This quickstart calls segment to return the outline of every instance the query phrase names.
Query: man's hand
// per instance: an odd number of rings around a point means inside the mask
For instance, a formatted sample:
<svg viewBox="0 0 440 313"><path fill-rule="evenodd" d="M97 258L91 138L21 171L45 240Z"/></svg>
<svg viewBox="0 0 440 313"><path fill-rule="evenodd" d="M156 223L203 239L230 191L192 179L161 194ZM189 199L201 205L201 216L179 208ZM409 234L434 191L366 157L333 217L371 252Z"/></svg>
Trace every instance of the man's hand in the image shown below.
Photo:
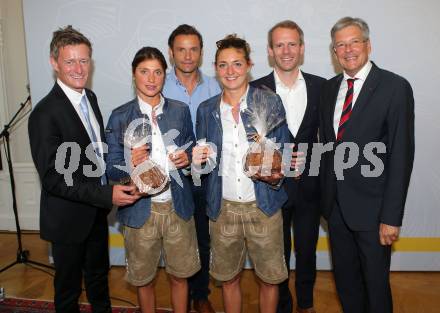
<svg viewBox="0 0 440 313"><path fill-rule="evenodd" d="M253 178L251 179L259 180L267 183L274 186L278 184L279 182L284 176L281 172L277 172L279 173L273 173L269 176L262 176L261 174L257 173L251 177Z"/></svg>
<svg viewBox="0 0 440 313"><path fill-rule="evenodd" d="M380 239L380 243L383 245L391 245L394 241L398 240L399 235L400 231L400 227L399 227L388 225L382 223L381 222L379 231Z"/></svg>
<svg viewBox="0 0 440 313"><path fill-rule="evenodd" d="M174 152L169 154L169 159L173 162L177 169L180 169L185 167L189 165L189 159L187 153L183 150L178 150Z"/></svg>
<svg viewBox="0 0 440 313"><path fill-rule="evenodd" d="M121 185L114 185L113 188L112 199L112 203L117 206L122 206L129 205L133 203L138 200L141 196L141 195L137 190L135 185L127 185L129 186Z"/></svg>
<svg viewBox="0 0 440 313"><path fill-rule="evenodd" d="M211 153L211 148L210 150L208 146L202 146L198 145L194 147L193 148L192 155L193 159L192 159L194 164L199 165L206 163Z"/></svg>
<svg viewBox="0 0 440 313"><path fill-rule="evenodd" d="M141 147L134 148L131 150L131 154L132 164L134 167L140 164L146 160L148 159L149 154L148 149L149 151L149 148L146 143L145 145L139 146Z"/></svg>

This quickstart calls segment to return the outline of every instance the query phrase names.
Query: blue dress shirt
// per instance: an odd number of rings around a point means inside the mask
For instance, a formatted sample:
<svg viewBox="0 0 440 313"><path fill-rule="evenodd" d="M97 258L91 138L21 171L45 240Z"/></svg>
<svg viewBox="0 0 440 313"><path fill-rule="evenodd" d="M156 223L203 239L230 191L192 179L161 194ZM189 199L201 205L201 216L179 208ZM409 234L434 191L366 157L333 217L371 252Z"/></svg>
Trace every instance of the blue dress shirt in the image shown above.
<svg viewBox="0 0 440 313"><path fill-rule="evenodd" d="M167 74L165 83L163 88L163 92L164 97L180 101L186 103L189 107L194 131L195 133L195 128L197 109L200 103L220 93L221 89L216 79L205 75L199 70L199 81L196 87L193 91L191 96L187 91L184 85L180 82L175 73L175 67Z"/></svg>

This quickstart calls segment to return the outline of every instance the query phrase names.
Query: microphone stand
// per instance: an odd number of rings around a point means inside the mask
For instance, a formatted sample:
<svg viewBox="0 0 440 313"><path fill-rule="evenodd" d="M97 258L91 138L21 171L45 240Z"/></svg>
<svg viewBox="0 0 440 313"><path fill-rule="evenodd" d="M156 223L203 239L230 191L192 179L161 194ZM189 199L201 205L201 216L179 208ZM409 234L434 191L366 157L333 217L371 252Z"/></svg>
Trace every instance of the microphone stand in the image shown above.
<svg viewBox="0 0 440 313"><path fill-rule="evenodd" d="M51 266L41 263L33 261L29 259L29 250L23 250L20 225L18 215L16 196L15 185L15 181L13 171L12 161L11 156L10 149L9 134L10 136L9 130L17 117L31 99L30 94L26 100L26 101L20 104L20 107L8 124L4 126L4 128L0 134L0 139L4 138L4 141L6 145L6 158L8 166L9 172L10 182L12 194L12 201L16 227L16 231L18 244L17 257L15 261L8 265L0 269L0 273L12 267L17 264L31 264L46 268L53 269Z"/></svg>

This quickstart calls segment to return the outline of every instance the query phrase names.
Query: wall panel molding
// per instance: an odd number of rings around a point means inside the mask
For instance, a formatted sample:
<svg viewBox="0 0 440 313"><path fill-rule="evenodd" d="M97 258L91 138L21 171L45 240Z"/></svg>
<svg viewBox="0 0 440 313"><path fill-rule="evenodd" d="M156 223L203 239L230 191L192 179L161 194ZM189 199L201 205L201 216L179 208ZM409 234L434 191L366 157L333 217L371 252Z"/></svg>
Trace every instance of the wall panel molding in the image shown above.
<svg viewBox="0 0 440 313"><path fill-rule="evenodd" d="M16 187L17 208L21 230L39 230L39 215L40 185L39 178L36 169L32 163L13 163L15 183ZM0 230L6 230L15 231L16 229L15 221L12 204L12 197L9 174L7 170L0 173Z"/></svg>

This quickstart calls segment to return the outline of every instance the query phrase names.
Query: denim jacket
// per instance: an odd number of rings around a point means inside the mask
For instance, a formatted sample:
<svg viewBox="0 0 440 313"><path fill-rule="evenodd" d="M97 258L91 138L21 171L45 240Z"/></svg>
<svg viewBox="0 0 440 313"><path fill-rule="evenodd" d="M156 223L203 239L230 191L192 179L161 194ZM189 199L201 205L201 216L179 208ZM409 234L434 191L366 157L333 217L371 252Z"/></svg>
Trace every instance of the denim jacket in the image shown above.
<svg viewBox="0 0 440 313"><path fill-rule="evenodd" d="M105 131L108 145L108 150L106 170L110 180L117 181L128 177L130 174L114 166L126 166L124 155L124 134L126 129L130 122L138 118L149 118L141 113L137 98L113 110ZM187 105L179 101L166 98L163 108L163 113L157 116L157 122L163 138L167 136L167 133L171 130L179 130L179 135L173 140L176 146L181 147L188 143L192 143L186 150L191 161L192 149L195 141L189 108ZM177 172L183 185L183 189L173 176L177 175L176 173L170 174L170 186L174 208L178 216L188 221L194 213L194 206L191 191L191 182L190 177L184 175L180 168ZM151 197L143 197L131 205L124 206L118 208L117 216L119 221L123 224L132 227L138 228L142 227L150 215L151 207Z"/></svg>
<svg viewBox="0 0 440 313"><path fill-rule="evenodd" d="M220 112L221 93L207 100L200 105L197 111L196 131L198 139L206 138L206 142L214 143L217 147L217 154L216 165L212 172L210 172L205 180L207 197L207 214L212 220L216 220L220 212L222 197L222 178L219 172L219 167L222 148L222 139L223 133ZM266 215L271 216L288 200L284 188L276 188L262 181L254 181L254 187L257 205ZM279 96L272 92L255 88L250 85L247 97L247 106L250 111L257 106L264 104L257 99L264 98L272 113L285 118L285 111ZM283 149L283 144L288 142L290 134L285 119L281 124L265 136L268 138L275 138L276 143L281 143ZM253 142L249 135L255 132L255 128L250 124L249 117L245 112L240 112L240 116L247 134L249 142Z"/></svg>

